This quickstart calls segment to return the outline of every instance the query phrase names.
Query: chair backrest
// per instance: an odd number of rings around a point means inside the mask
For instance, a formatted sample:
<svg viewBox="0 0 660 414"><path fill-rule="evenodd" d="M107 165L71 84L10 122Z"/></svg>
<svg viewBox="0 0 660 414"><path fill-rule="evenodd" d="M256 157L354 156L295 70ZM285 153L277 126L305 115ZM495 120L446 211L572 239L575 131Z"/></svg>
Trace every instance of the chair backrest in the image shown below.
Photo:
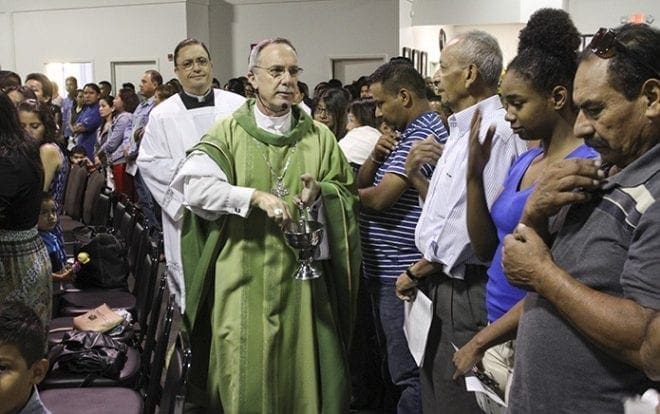
<svg viewBox="0 0 660 414"><path fill-rule="evenodd" d="M185 389L188 372L190 368L192 356L189 337L186 331L180 331L177 336L174 351L170 359L166 374L165 380L159 405L159 414L182 414L185 400Z"/></svg>
<svg viewBox="0 0 660 414"><path fill-rule="evenodd" d="M95 202L94 207L92 211L92 215L89 224L93 226L107 226L109 222L111 206L111 196L105 192L101 192Z"/></svg>
<svg viewBox="0 0 660 414"><path fill-rule="evenodd" d="M115 202L114 207L112 213L112 226L117 233L120 228L121 224L121 220L124 214L127 209L127 205L123 201L119 200Z"/></svg>
<svg viewBox="0 0 660 414"><path fill-rule="evenodd" d="M92 220L95 208L97 207L97 201L99 196L104 188L106 179L105 178L101 171L96 170L89 175L87 179L87 183L84 194L82 212L82 220L85 224L92 225Z"/></svg>
<svg viewBox="0 0 660 414"><path fill-rule="evenodd" d="M149 362L156 343L156 328L162 305L164 295L167 285L167 275L164 271L159 280L159 285L157 290L149 313L147 326L146 327L141 334L144 344L142 348L142 366L147 372L150 367Z"/></svg>
<svg viewBox="0 0 660 414"><path fill-rule="evenodd" d="M143 223L139 220L135 220L134 227L132 233L132 237L130 241L127 240L129 271L135 276L138 271L139 263L142 257L146 252L148 240L147 241L148 232Z"/></svg>
<svg viewBox="0 0 660 414"><path fill-rule="evenodd" d="M129 209L127 208L124 212L120 220L119 234L127 244L130 243L132 236L136 218L134 213Z"/></svg>
<svg viewBox="0 0 660 414"><path fill-rule="evenodd" d="M136 305L137 319L140 329L139 341L141 342L149 326L148 314L155 309L157 314L158 308L155 307L154 298L156 291L156 285L158 281L158 275L159 263L157 258L146 248L145 253L140 257L135 275L135 285L133 294L136 296ZM161 291L158 306L159 308L162 301L163 293Z"/></svg>
<svg viewBox="0 0 660 414"><path fill-rule="evenodd" d="M87 169L78 165L73 165L70 170L63 201L64 213L75 220L80 220L82 213L82 204L87 178Z"/></svg>
<svg viewBox="0 0 660 414"><path fill-rule="evenodd" d="M147 378L148 379L146 393L144 414L153 414L160 399L162 391L160 382L165 362L173 320L175 304L174 303L174 295L170 295L168 299L164 315L159 324L156 333L157 340L150 363L150 369Z"/></svg>

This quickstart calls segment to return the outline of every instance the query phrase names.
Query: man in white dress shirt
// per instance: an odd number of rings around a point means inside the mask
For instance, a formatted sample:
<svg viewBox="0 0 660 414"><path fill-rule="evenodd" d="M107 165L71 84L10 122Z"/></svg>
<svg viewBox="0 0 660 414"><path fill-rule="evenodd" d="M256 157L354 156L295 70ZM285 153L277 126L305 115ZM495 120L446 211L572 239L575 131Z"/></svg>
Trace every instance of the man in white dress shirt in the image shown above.
<svg viewBox="0 0 660 414"><path fill-rule="evenodd" d="M185 158L187 150L196 144L213 123L229 115L244 103L244 98L239 95L210 87L213 77L213 66L208 49L203 43L195 39L185 39L177 45L174 52L175 72L184 90L153 109L144 132L137 161L143 180L162 209L162 218L165 255L167 261L168 283L171 292L175 294L182 311L185 309L185 296L180 254L181 213L182 198L170 189L169 185L177 170Z"/></svg>
<svg viewBox="0 0 660 414"><path fill-rule="evenodd" d="M440 84L438 89L443 100L455 113L448 118L450 134L431 180L412 179L422 196L426 194L424 205L416 230L416 244L424 258L412 264L397 280L397 293L403 300L410 300L414 295L417 283L423 279L428 280L434 307L434 318L429 335L421 376L423 412L436 412L442 406L442 413L481 413L473 394L466 391L464 384L452 380L453 369L452 364L453 344L460 347L487 323L485 304L486 264L479 261L473 252L467 230L466 179L471 119L478 109L481 113L482 120L478 138L483 142L490 124L496 125L496 131L492 141L491 157L483 173L485 194L489 209L499 192L513 160L526 149L524 144L513 132L504 118L505 111L497 94L497 87L502 68L502 55L496 40L489 34L478 30L458 35L443 51L440 60ZM408 162L408 176L420 176L419 165ZM408 159L425 159L414 151L425 151L424 144L412 149Z"/></svg>

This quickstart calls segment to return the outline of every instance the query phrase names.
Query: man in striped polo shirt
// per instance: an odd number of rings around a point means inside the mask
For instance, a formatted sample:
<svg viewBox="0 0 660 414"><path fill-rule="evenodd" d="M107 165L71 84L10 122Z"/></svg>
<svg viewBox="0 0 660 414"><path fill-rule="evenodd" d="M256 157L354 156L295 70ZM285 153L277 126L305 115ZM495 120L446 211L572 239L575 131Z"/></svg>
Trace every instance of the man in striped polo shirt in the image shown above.
<svg viewBox="0 0 660 414"><path fill-rule="evenodd" d="M422 258L414 243L415 227L421 212L419 201L420 195L406 173L405 163L412 146L422 143L429 148L434 162L442 153L442 143L449 137L438 114L432 111L426 98L424 78L407 62L390 62L379 67L370 77L370 89L377 106L375 114L401 132L400 136L382 135L368 160L360 168L358 179L360 199L363 208L360 217L360 224L363 258L363 268L374 307L374 317L381 347L386 348L388 366L392 382L402 390L397 409L398 413L421 413L418 368L409 350L403 330L404 309L403 302L397 299L394 287L396 279L408 266ZM425 163L420 170L427 179L431 177L434 167Z"/></svg>

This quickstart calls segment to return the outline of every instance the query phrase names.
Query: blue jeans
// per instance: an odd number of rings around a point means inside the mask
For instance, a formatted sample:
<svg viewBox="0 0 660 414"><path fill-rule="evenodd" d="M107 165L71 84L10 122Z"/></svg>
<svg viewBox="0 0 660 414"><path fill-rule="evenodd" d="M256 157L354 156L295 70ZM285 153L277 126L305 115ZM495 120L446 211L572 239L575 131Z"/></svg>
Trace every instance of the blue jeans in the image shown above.
<svg viewBox="0 0 660 414"><path fill-rule="evenodd" d="M421 413L420 383L419 370L409 350L403 329L404 315L404 303L396 297L394 281L381 280L373 278L368 278L368 287L372 300L375 323L381 348L385 348L388 367L392 382L402 391L397 406L397 413Z"/></svg>
<svg viewBox="0 0 660 414"><path fill-rule="evenodd" d="M162 228L160 215L157 210L157 206L154 202L153 197L141 176L139 169L138 169L134 177L134 183L138 204L149 226L161 232Z"/></svg>

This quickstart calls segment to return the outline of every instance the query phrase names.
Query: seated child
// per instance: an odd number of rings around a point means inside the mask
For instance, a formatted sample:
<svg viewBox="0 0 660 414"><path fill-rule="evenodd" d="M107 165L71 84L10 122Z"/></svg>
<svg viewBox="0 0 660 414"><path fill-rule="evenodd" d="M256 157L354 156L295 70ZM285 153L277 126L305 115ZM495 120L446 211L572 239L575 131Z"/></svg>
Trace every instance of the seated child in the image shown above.
<svg viewBox="0 0 660 414"><path fill-rule="evenodd" d="M8 301L0 303L0 412L11 414L47 414L51 413L40 400L36 385L41 382L48 372L48 361L45 357L46 353L46 330L37 314L29 307L20 302Z"/></svg>
<svg viewBox="0 0 660 414"><path fill-rule="evenodd" d="M80 145L75 145L69 152L69 160L71 165L76 164L81 165L86 165L88 159L86 151L84 147Z"/></svg>
<svg viewBox="0 0 660 414"><path fill-rule="evenodd" d="M75 145L69 152L69 159L70 165L76 164L87 168L88 173L93 172L96 168L94 164L87 156L86 151L84 147L80 145Z"/></svg>
<svg viewBox="0 0 660 414"><path fill-rule="evenodd" d="M73 274L72 268L66 266L66 254L60 238L52 231L55 227L58 221L56 204L51 194L43 192L42 195L41 207L37 225L39 234L47 249L51 262L53 272L52 277L53 281L59 282L72 279Z"/></svg>

